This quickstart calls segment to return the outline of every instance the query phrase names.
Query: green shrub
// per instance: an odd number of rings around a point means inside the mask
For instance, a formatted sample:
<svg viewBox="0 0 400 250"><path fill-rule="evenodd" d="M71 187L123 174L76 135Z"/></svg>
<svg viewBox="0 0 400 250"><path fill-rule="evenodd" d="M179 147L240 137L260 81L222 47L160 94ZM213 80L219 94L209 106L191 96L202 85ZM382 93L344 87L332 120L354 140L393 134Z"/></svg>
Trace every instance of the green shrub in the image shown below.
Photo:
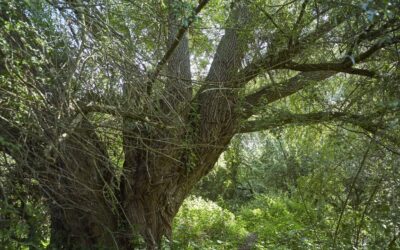
<svg viewBox="0 0 400 250"><path fill-rule="evenodd" d="M239 213L240 220L244 222L246 229L250 232L255 232L258 236L258 249L308 249L317 245L317 241L321 241L322 235L316 235L318 230L324 227L324 223L320 219L317 211L310 209L309 205L302 202L298 202L285 196L276 196L258 195L256 199L243 208Z"/></svg>
<svg viewBox="0 0 400 250"><path fill-rule="evenodd" d="M242 242L247 233L242 222L237 219L234 214L227 210L222 208L215 203L199 197L192 197L187 198L174 221L174 239L172 243L174 249L234 249Z"/></svg>

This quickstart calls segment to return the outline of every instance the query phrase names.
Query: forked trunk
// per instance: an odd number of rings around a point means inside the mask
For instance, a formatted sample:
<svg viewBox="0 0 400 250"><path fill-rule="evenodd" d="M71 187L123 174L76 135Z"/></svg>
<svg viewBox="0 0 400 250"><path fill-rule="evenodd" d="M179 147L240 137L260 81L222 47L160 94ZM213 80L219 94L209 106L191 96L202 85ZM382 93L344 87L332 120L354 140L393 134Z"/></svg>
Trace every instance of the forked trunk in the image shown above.
<svg viewBox="0 0 400 250"><path fill-rule="evenodd" d="M172 221L184 199L193 185L187 185L182 175L185 166L182 161L177 162L172 156L177 157L182 153L173 150L169 152L170 157L166 157L164 153L155 153L150 150L138 149L138 142L127 139L125 145L125 155L124 172L119 175L117 169L113 168L109 161L105 150L95 132L88 123L83 122L81 127L61 145L62 157L50 168L46 177L49 195L51 218L51 249L135 249L145 244L148 249L158 249L163 236L171 237L172 231ZM152 145L153 150L157 149L157 145ZM171 150L163 147L165 151Z"/></svg>
<svg viewBox="0 0 400 250"><path fill-rule="evenodd" d="M141 198L136 201L132 202L132 206L128 209L131 220L121 218L113 217L114 221L110 221L110 218L94 216L91 212L85 212L78 210L73 210L69 211L63 208L55 207L51 208L51 240L50 249L121 249L125 250L142 248L145 245L147 249L160 249L160 245L163 235L170 235L171 225L174 216L165 209L169 205L160 203L153 207L152 204L156 199L155 197L148 197L145 199ZM111 223L115 227L111 228L106 223Z"/></svg>

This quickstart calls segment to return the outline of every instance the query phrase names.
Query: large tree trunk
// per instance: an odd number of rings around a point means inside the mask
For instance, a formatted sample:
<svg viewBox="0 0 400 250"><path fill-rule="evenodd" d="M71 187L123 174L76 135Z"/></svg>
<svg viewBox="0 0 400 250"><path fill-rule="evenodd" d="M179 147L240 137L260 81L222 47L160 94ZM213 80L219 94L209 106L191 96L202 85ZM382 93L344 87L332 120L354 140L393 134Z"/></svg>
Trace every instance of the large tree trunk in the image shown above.
<svg viewBox="0 0 400 250"><path fill-rule="evenodd" d="M142 169L133 175L125 175L122 179L119 201L113 205L122 207L111 207L111 198L91 191L87 191L77 183L64 184L60 191L59 203L51 205L51 247L57 249L96 249L101 246L110 249L132 249L140 245L140 237L142 237L148 249L158 249L163 236L172 237L172 221L184 199L195 183L184 182L176 175L172 176L162 175L150 175L146 168L171 169L166 162L159 161L153 162L140 158L130 162Z"/></svg>
<svg viewBox="0 0 400 250"><path fill-rule="evenodd" d="M111 165L104 146L91 125L87 120L83 120L75 129L58 147L58 152L60 156L54 164L49 166L41 178L42 185L46 187L51 218L51 249L97 249L102 247L109 249L132 249L138 246L142 237L148 249L155 249L159 247L163 236L171 237L172 231L172 221L184 199L195 184L186 180L190 170L187 150L175 147L171 140L172 135L183 136L182 132L169 132L156 131L152 133L144 129L125 132L124 141L125 160L122 174L118 175L118 171ZM137 137L139 131L142 137ZM191 164L197 164L192 159Z"/></svg>
<svg viewBox="0 0 400 250"><path fill-rule="evenodd" d="M165 63L167 76L164 92L160 94L154 93L145 85L153 80L144 83L145 76L133 68L129 71L123 70L123 101L116 100L117 108L111 111L112 115L120 116L123 143L124 163L122 168L114 166L109 159L106 146L96 130L96 126L90 123L90 115L86 116L80 108L69 109L71 104L64 98L59 100L63 105L54 104L66 117L53 114L44 115L49 110L35 111L47 127L56 129L46 136L53 139L51 148L44 146L43 153L36 159L45 163L45 169L34 173L42 186L47 200L51 218L51 242L49 249L132 249L139 246L141 236L149 250L159 248L163 236L172 237L172 222L182 203L197 182L210 171L236 131L238 124L238 117L235 107L238 101L238 92L233 81L244 55L244 47L235 27L236 20L243 22L245 12L235 8L229 20L233 28L228 28L219 45L208 75L202 88L193 96L190 67L189 41L186 33L179 41L178 45ZM175 43L182 21L172 7L174 0L169 0L169 22L167 47L171 47ZM131 120L137 114L144 116L137 120ZM61 121L65 122L61 128L56 123ZM154 123L161 124L162 128L155 128ZM49 144L47 137L42 144ZM74 114L81 119L73 118Z"/></svg>
<svg viewBox="0 0 400 250"><path fill-rule="evenodd" d="M51 220L51 249L89 249L101 246L109 248L116 248L116 235L118 224L112 197L112 191L115 181L112 177L112 168L104 146L96 134L94 128L87 120L83 120L71 134L65 134L66 139L58 147L59 158L52 164L48 168L40 179L48 197Z"/></svg>
<svg viewBox="0 0 400 250"><path fill-rule="evenodd" d="M125 222L125 229L129 232L138 232L144 239L148 248L153 249L159 245L163 236L171 238L172 232L172 221L184 199L192 187L181 181L187 175L189 166L188 151L180 145L179 141L184 135L184 130L156 130L145 128L136 128L131 130L126 129L124 135L124 144L125 160L123 168L124 170L120 183L119 196L122 207L122 215Z"/></svg>
<svg viewBox="0 0 400 250"><path fill-rule="evenodd" d="M200 179L209 172L221 153L226 147L233 134L233 127L229 121L224 128L211 127L212 122L206 124L210 130L198 129L198 133L188 134L183 130L156 130L147 128L124 130L124 147L125 159L122 173L118 176L118 171L111 165L104 147L91 124L84 119L69 137L59 146L60 158L46 173L43 184L47 187L50 204L52 237L50 247L56 249L96 249L100 246L109 249L132 249L140 245L139 237L142 237L148 249L158 249L163 236L172 237L172 222L184 199ZM181 141L190 136L195 145L203 143L204 147L182 148ZM215 98L216 102L221 102L222 98Z"/></svg>

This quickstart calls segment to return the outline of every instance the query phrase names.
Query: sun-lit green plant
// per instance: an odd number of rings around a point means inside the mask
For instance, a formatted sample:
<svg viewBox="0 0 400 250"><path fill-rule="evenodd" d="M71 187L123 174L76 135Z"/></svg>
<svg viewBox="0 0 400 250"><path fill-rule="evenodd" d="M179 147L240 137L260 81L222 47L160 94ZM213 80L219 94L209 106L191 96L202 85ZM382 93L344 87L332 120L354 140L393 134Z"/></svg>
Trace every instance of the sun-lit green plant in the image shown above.
<svg viewBox="0 0 400 250"><path fill-rule="evenodd" d="M232 212L219 206L214 202L199 197L191 196L184 203L174 221L174 236L173 243L174 249L234 249L242 240L247 234L247 232L242 221L238 220Z"/></svg>

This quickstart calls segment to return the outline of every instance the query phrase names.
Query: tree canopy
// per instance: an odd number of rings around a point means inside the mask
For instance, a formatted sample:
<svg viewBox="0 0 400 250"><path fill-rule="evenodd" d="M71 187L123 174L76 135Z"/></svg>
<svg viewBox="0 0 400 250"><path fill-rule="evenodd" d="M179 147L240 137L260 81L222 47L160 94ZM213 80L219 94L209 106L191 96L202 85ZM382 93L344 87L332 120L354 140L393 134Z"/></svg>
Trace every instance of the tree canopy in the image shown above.
<svg viewBox="0 0 400 250"><path fill-rule="evenodd" d="M24 237L34 246L39 246L46 235L50 235L49 249L83 249L101 247L108 249L131 249L145 244L148 249L159 248L164 236L172 241L172 223L184 200L204 177L212 171L221 154L228 148L233 137L255 132L271 131L265 139L275 145L280 141L270 135L285 129L284 138L288 148L270 152L267 146L261 162L274 167L269 173L279 173L279 166L273 164L280 151L288 165L315 166L316 162L340 162L342 155L357 155L366 161L361 149L368 148L375 153L382 149L392 155L379 159L381 166L395 164L394 156L399 155L399 129L400 87L399 82L400 4L399 0L278 0L199 1L173 0L128 1L124 0L12 0L0 2L0 175L2 206L1 216L10 221L24 216L30 230ZM224 155L233 172L241 153L233 150L236 141ZM300 159L284 153L298 144L309 154L310 160ZM295 175L290 183L276 183L275 187L305 185L296 183L300 174L288 169L284 175ZM30 219L27 210L41 207L43 223ZM304 126L313 126L325 131L318 135L302 135ZM337 144L355 142L357 146L341 147L339 155L329 154L330 143L335 150ZM328 137L327 127L345 134L347 139L340 141L340 133ZM314 146L323 150L323 157L310 150ZM239 185L239 177L233 173L233 187ZM311 179L302 181L320 188ZM347 187L353 190L357 182L351 182ZM243 174L249 180L260 177ZM227 197L237 197L234 189ZM13 235L17 242L25 240ZM322 139L329 143L321 147ZM208 192L200 187L196 192ZM248 140L250 145L258 140Z"/></svg>

